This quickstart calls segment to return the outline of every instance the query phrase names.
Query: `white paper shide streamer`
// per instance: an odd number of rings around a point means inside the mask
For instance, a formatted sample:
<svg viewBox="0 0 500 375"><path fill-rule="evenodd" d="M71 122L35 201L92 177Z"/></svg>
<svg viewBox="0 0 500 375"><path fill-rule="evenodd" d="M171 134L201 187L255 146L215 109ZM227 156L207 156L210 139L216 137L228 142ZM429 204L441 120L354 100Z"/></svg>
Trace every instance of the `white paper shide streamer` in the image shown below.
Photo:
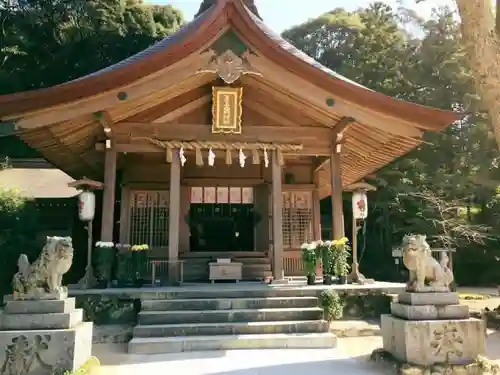
<svg viewBox="0 0 500 375"><path fill-rule="evenodd" d="M264 148L264 164L265 168L268 168L269 164L269 158L268 156L267 149Z"/></svg>
<svg viewBox="0 0 500 375"><path fill-rule="evenodd" d="M215 158L216 156L212 149L213 148L210 148L208 154L208 165L212 167L214 166L215 162Z"/></svg>
<svg viewBox="0 0 500 375"><path fill-rule="evenodd" d="M182 147L179 151L179 155L181 166L184 166L187 160L184 153L184 149Z"/></svg>
<svg viewBox="0 0 500 375"><path fill-rule="evenodd" d="M242 149L240 149L239 152L239 160L240 166L242 169L245 165L246 156L244 154Z"/></svg>

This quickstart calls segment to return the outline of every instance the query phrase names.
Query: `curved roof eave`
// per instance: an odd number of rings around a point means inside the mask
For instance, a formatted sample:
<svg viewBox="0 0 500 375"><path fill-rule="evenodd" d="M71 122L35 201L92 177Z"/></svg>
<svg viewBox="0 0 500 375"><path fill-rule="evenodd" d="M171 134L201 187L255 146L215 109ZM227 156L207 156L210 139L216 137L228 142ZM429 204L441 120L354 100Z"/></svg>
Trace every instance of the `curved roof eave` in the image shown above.
<svg viewBox="0 0 500 375"><path fill-rule="evenodd" d="M4 95L0 95L0 116L10 116L43 109L62 104L68 103L121 87L144 77L152 73L177 62L201 48L216 35L226 23L226 18L223 12L224 7L220 3L206 11L182 27L175 33L154 44L145 50L115 64L90 74L62 84L46 88Z"/></svg>
<svg viewBox="0 0 500 375"><path fill-rule="evenodd" d="M240 2L235 2L236 10L247 29L251 30L253 35L247 32L241 33L254 42L254 38L258 49L262 48L261 52L267 52L266 57L270 57L282 66L286 66L288 70L308 80L327 91L348 101L362 105L384 114L402 119L413 123L420 124L422 129L439 131L464 118L467 114L430 107L394 98L372 90L353 81L331 70L304 53L271 30L257 17Z"/></svg>

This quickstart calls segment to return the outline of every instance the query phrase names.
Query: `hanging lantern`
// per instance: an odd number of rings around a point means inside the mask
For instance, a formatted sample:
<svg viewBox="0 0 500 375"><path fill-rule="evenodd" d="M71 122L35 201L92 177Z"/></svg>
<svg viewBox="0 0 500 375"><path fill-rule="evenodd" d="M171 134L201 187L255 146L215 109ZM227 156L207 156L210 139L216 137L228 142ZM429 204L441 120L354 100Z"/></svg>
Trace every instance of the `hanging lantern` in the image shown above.
<svg viewBox="0 0 500 375"><path fill-rule="evenodd" d="M352 209L354 218L362 220L366 219L368 215L368 207L367 196L366 191L357 190L352 193Z"/></svg>
<svg viewBox="0 0 500 375"><path fill-rule="evenodd" d="M94 220L95 210L95 194L90 191L85 191L81 193L80 192L78 200L78 205L79 219L86 222Z"/></svg>

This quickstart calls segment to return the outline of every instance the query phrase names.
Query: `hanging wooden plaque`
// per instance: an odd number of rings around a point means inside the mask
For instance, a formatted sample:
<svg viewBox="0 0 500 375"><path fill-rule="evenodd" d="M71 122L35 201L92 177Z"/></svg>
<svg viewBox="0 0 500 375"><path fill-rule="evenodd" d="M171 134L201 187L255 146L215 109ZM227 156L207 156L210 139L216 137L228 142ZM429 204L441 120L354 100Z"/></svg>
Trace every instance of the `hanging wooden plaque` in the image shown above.
<svg viewBox="0 0 500 375"><path fill-rule="evenodd" d="M213 87L212 120L212 133L241 134L242 130L242 99L243 89L241 88L225 87Z"/></svg>

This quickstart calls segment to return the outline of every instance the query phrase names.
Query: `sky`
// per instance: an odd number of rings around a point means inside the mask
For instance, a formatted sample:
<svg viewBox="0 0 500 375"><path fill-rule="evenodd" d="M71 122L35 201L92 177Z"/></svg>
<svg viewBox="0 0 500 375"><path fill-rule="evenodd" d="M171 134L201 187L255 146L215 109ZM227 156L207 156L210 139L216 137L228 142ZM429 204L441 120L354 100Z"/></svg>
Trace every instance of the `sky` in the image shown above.
<svg viewBox="0 0 500 375"><path fill-rule="evenodd" d="M315 18L323 13L338 7L344 8L348 10L352 10L369 5L374 0L308 0L304 2L297 0L255 0L260 14L268 27L279 33L288 28L306 21L311 18ZM453 0L427 0L419 4L415 4L415 0L381 0L395 8L401 1L405 6L414 8L421 15L426 17L430 16L432 9L436 7L447 5L452 6ZM201 4L202 0L149 0L157 4L170 4L183 12L186 20L191 20ZM302 6L305 2L306 7Z"/></svg>

